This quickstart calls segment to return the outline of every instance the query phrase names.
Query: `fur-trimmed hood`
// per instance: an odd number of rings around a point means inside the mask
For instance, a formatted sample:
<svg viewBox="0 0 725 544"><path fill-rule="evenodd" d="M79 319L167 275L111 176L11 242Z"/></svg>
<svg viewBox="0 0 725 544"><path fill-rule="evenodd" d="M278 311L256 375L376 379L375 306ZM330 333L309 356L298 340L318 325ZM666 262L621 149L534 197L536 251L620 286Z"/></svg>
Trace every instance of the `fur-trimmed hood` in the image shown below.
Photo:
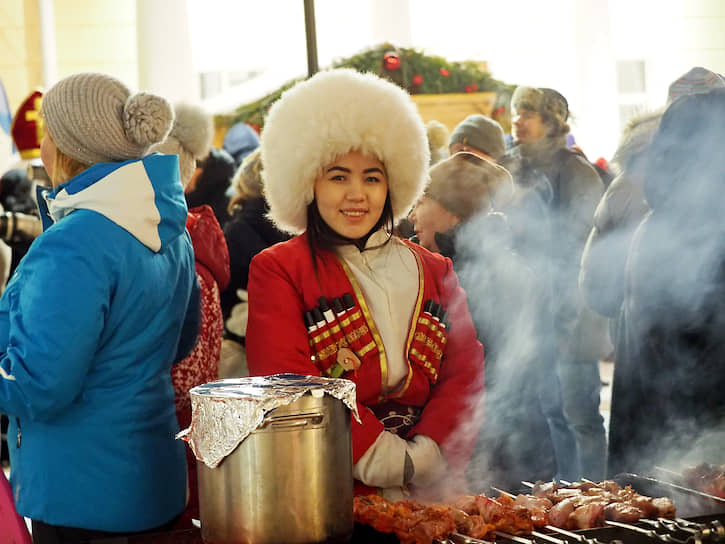
<svg viewBox="0 0 725 544"><path fill-rule="evenodd" d="M270 208L269 216L280 229L293 234L305 232L307 225L307 207L314 199L314 181L321 169L341 155L354 150L375 156L385 165L395 222L407 216L409 209L421 194L426 183L430 156L425 127L414 103L403 89L373 74L364 74L348 69L337 69L319 73L285 92L270 109L261 138L261 149L265 192Z"/></svg>
<svg viewBox="0 0 725 544"><path fill-rule="evenodd" d="M628 171L635 167L636 161L640 158L651 142L656 131L663 113L662 109L648 112L632 117L627 123L622 133L618 147L611 161L616 168L620 172Z"/></svg>

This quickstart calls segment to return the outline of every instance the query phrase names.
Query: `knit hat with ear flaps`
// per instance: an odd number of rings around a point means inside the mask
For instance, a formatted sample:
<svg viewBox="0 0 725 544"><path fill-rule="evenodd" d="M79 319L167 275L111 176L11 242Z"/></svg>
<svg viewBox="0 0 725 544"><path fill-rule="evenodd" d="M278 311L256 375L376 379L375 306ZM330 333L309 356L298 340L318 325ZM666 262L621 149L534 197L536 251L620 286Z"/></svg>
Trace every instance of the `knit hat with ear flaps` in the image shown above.
<svg viewBox="0 0 725 544"><path fill-rule="evenodd" d="M516 88L512 96L511 103L511 108L516 111L523 110L527 110L535 112L541 115L543 120L551 127L549 134L550 138L563 135L569 133L569 126L567 122L569 115L568 103L564 96L555 90L547 88L538 88L521 86Z"/></svg>
<svg viewBox="0 0 725 544"><path fill-rule="evenodd" d="M509 172L504 168L469 152L459 152L432 167L430 171L430 184L426 187L424 195L436 201L444 208L463 221L480 212L488 210L492 205L498 208L507 201L513 190L513 181Z"/></svg>
<svg viewBox="0 0 725 544"><path fill-rule="evenodd" d="M450 138L450 144L459 143L474 148L496 160L500 159L505 154L505 141L503 129L498 122L483 115L479 114L474 114L467 117L456 126Z"/></svg>
<svg viewBox="0 0 725 544"><path fill-rule="evenodd" d="M314 182L321 170L339 156L352 151L373 155L383 163L387 174L389 191L395 222L403 219L422 192L426 182L429 163L429 151L425 127L415 105L408 94L398 86L373 74L364 74L348 69L337 69L319 73L287 90L269 111L261 138L262 174L266 197L270 208L269 216L281 230L294 234L304 232L307 227L307 207L314 199Z"/></svg>
<svg viewBox="0 0 725 544"><path fill-rule="evenodd" d="M101 162L116 162L144 157L151 146L164 140L168 134L174 118L174 113L168 101L159 96L144 92L134 94L120 81L102 73L81 73L67 77L56 84L43 96L42 111L45 126L59 150L79 162L90 165Z"/></svg>
<svg viewBox="0 0 725 544"><path fill-rule="evenodd" d="M721 75L702 67L694 67L690 70L681 76L670 85L668 89L667 106L679 97L692 94L705 93L717 88L725 88L725 78Z"/></svg>
<svg viewBox="0 0 725 544"><path fill-rule="evenodd" d="M166 140L151 149L166 154L176 154L179 158L179 168L182 185L186 186L191 179L196 169L196 161L204 159L208 156L214 133L213 122L211 116L198 106L190 104L181 103L174 106L175 116L173 126Z"/></svg>

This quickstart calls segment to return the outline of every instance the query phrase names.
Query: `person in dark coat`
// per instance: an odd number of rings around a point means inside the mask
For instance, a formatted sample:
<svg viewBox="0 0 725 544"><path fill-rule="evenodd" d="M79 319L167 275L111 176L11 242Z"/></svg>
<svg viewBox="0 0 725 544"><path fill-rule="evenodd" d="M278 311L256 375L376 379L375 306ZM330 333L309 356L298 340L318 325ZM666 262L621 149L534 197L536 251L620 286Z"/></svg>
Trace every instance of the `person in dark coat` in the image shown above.
<svg viewBox="0 0 725 544"><path fill-rule="evenodd" d="M187 204L190 209L206 204L211 207L218 222L223 227L230 218L228 210L229 199L226 193L235 171L235 163L231 155L222 149L212 147L207 157L201 164L188 186L185 193Z"/></svg>
<svg viewBox="0 0 725 544"><path fill-rule="evenodd" d="M246 359L244 354L247 314L247 297L246 293L250 264L253 257L262 250L281 241L289 240L290 236L276 228L267 217L269 208L263 194L261 173L262 169L260 150L256 149L244 159L233 179L232 184L236 191L236 196L231 200L228 211L231 217L223 229L229 252L231 276L228 286L221 294L221 307L225 322L224 339L220 364L220 376L227 377L246 375Z"/></svg>
<svg viewBox="0 0 725 544"><path fill-rule="evenodd" d="M725 228L722 217L725 182L725 156L722 152L722 128L725 124L725 89L717 89L707 93L678 97L665 111L650 148L644 191L651 211L638 226L628 254L623 312L622 340L618 346L612 398L609 473L630 472L648 473L658 464L678 471L686 465L705 461L721 463L725 432L725 257Z"/></svg>
<svg viewBox="0 0 725 544"><path fill-rule="evenodd" d="M477 407L479 411L472 431L478 434L477 444L467 472L470 489L483 489L493 484L508 489L517 489L522 479L551 480L558 473L551 435L538 389L540 353L536 351L536 330L539 301L532 271L524 260L511 249L511 237L505 216L496 210L504 206L513 192L513 180L505 169L473 153L459 152L430 169L431 181L410 215L416 234L414 241L451 259L465 291L479 340L486 346L485 373L487 388ZM567 425L559 403L561 425Z"/></svg>

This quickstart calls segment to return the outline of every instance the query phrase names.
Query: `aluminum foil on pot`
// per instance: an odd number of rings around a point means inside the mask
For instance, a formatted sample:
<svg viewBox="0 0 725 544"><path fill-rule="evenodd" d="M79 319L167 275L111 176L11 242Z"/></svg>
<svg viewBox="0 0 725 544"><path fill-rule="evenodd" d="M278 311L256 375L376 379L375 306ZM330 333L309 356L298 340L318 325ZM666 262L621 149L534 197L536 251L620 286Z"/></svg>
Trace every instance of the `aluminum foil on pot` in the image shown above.
<svg viewBox="0 0 725 544"><path fill-rule="evenodd" d="M213 469L228 455L252 432L259 427L268 413L278 407L291 404L307 393L317 396L328 394L342 401L352 412L356 420L361 422L356 407L355 384L350 380L288 374L279 374L271 376L227 379L215 381L195 387L190 390L192 409L191 425L176 436L187 441L197 459Z"/></svg>

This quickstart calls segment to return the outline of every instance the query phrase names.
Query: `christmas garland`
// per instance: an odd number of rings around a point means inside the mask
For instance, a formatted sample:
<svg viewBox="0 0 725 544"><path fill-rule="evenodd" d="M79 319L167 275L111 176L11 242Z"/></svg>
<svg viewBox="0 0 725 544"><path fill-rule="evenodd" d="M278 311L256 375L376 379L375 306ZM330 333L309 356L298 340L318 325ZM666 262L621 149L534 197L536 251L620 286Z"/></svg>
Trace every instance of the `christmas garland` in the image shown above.
<svg viewBox="0 0 725 544"><path fill-rule="evenodd" d="M472 61L450 62L439 56L427 55L417 49L396 47L388 42L361 52L349 58L333 62L332 68L352 68L362 72L371 72L388 79L413 94L471 93L476 92L497 92L496 106L499 111L506 108L515 85L508 85L494 78L477 63ZM218 116L217 124L229 126L238 122L245 122L259 132L264 123L264 119L270 106L286 90L302 79L297 79L285 83L281 88L254 102L239 107L232 114Z"/></svg>

